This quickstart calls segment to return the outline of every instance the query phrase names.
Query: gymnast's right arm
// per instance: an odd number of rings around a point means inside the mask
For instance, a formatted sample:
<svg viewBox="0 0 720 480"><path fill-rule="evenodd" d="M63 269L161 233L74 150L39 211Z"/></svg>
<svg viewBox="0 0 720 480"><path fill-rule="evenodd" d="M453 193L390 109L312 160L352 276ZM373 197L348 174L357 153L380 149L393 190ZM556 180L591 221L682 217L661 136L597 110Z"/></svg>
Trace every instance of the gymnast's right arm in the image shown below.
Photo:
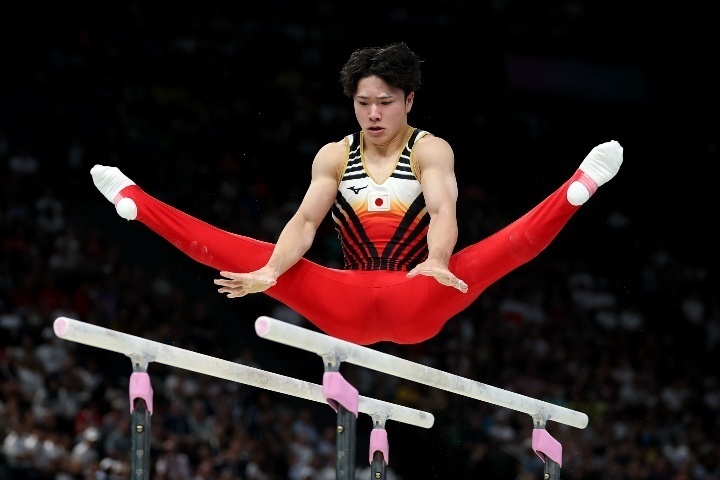
<svg viewBox="0 0 720 480"><path fill-rule="evenodd" d="M228 298L242 297L248 294L261 292L276 284L278 277L298 262L311 246L318 228L332 206L336 197L340 174L347 152L345 140L335 143L330 143L322 147L315 156L312 167L311 182L297 211L284 227L277 241L272 254L266 265L255 271L245 273L221 271L220 275L225 278L215 279L214 284L222 286L217 292L227 294Z"/></svg>

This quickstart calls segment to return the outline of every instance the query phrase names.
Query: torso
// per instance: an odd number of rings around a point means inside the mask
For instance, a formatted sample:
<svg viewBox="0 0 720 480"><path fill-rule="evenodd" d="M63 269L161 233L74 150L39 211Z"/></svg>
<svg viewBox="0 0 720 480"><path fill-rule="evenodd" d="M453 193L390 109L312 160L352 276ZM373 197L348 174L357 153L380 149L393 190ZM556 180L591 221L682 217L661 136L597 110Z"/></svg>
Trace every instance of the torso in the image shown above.
<svg viewBox="0 0 720 480"><path fill-rule="evenodd" d="M332 209L332 216L341 241L346 269L367 270L408 270L424 260L428 253L426 236L429 224L429 219L417 170L412 163L412 151L417 141L429 132L413 129L401 152L393 158L368 158L364 155L362 132L346 136L348 147L347 160L342 171L335 202Z"/></svg>

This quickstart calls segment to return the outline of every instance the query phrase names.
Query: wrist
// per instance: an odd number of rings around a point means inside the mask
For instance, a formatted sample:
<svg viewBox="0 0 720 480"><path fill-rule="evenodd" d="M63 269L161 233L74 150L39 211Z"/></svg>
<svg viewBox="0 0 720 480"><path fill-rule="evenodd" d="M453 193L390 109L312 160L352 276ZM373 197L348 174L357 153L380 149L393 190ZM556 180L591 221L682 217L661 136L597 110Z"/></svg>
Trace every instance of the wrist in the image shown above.
<svg viewBox="0 0 720 480"><path fill-rule="evenodd" d="M449 263L450 255L443 255L435 253L433 254L429 254L427 260L425 261L438 262L442 264L442 265L447 266Z"/></svg>
<svg viewBox="0 0 720 480"><path fill-rule="evenodd" d="M280 275L280 271L277 266L272 263L268 263L265 267L266 272L267 272L276 280Z"/></svg>

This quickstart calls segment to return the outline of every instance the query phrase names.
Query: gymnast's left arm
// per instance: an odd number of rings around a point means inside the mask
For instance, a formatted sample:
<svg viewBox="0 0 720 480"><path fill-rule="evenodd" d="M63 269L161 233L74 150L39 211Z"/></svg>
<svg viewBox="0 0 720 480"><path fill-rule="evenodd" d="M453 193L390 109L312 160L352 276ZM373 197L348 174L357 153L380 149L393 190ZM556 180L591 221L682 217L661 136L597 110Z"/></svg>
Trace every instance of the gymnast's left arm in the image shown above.
<svg viewBox="0 0 720 480"><path fill-rule="evenodd" d="M458 196L458 190L454 167L454 155L451 147L446 141L438 137L428 135L420 140L413 151L430 219L427 240L429 253L427 259L408 272L407 276L412 278L418 275L433 276L439 283L455 288L464 293L468 290L467 284L452 273L447 266L456 244L458 235L456 212L456 204Z"/></svg>

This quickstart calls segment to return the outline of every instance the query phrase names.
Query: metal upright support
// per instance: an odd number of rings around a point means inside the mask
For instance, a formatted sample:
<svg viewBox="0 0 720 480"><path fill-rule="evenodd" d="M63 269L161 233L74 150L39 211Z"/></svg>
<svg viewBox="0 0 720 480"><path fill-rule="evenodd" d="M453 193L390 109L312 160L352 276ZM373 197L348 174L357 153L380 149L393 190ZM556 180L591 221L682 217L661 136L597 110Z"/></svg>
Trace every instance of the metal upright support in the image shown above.
<svg viewBox="0 0 720 480"><path fill-rule="evenodd" d="M356 416L340 404L337 411L337 419L336 442L337 451L336 476L337 480L355 480L356 446Z"/></svg>
<svg viewBox="0 0 720 480"><path fill-rule="evenodd" d="M547 432L546 427L548 416L543 414L537 414L532 416L534 427L532 437L532 448L545 464L543 480L560 480L560 473L562 462L562 445Z"/></svg>
<svg viewBox="0 0 720 480"><path fill-rule="evenodd" d="M356 426L358 414L359 394L357 390L343 378L339 371L341 362L335 354L328 354L323 357L325 369L323 377L323 394L327 402L337 413L336 446L337 450L336 469L336 480L355 480L356 452Z"/></svg>
<svg viewBox="0 0 720 480"><path fill-rule="evenodd" d="M153 393L147 369L148 363L143 360L137 361L133 359L133 372L130 377L129 392L131 419L131 475L130 480L150 480L150 475L151 418L153 409Z"/></svg>
<svg viewBox="0 0 720 480"><path fill-rule="evenodd" d="M387 433L385 426L386 416L377 415L373 415L373 429L370 438L369 461L371 465L371 479L381 480L385 478L386 471L386 467L389 462L389 447Z"/></svg>

